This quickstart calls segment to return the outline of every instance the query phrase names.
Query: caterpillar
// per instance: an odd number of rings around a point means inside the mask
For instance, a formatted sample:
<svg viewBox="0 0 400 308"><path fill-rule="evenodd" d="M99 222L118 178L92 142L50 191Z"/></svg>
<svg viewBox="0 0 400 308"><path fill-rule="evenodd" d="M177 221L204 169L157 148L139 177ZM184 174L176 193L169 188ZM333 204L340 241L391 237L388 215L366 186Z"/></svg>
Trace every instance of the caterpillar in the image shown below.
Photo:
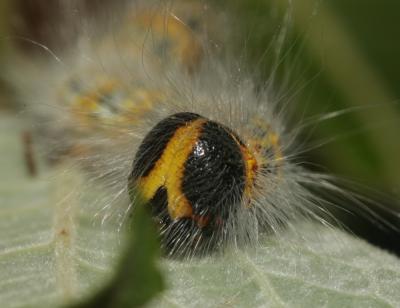
<svg viewBox="0 0 400 308"><path fill-rule="evenodd" d="M65 27L60 35L72 46L56 52L39 42L29 41L33 45L39 46L47 56L36 61L22 56L15 58L15 68L10 69L21 101L26 103L30 115L47 160L51 165L66 160L72 161L85 172L89 187L97 186L101 192L95 202L100 209L97 213L105 223L109 218L116 217L121 228L141 199L149 209L159 230L162 248L170 257L188 257L209 254L229 246L256 245L260 234L267 232L278 233L291 226L295 221L311 219L327 225L331 224L332 218L327 210L331 204L320 197L315 190L346 194L325 175L307 170L296 162L297 129L290 129L285 121L286 106L276 98L273 83L261 88L244 72L223 59L225 55L211 44L221 33L208 32L197 23L195 10L205 10L195 4L160 2L128 1L112 14L103 9L104 16L83 20L79 14L85 9L76 2L66 4L66 10L79 15L67 17L67 25L76 24L76 28ZM221 17L216 18L210 13L207 17L209 23L221 24ZM357 202L362 212L376 220L380 217L363 209L362 202Z"/></svg>

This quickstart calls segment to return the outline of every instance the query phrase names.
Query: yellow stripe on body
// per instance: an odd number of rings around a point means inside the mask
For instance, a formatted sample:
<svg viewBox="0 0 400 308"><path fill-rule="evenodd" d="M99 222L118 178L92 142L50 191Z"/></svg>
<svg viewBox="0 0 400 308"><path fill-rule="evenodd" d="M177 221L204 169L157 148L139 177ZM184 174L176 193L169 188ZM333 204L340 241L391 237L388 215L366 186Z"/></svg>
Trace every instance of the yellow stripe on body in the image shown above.
<svg viewBox="0 0 400 308"><path fill-rule="evenodd" d="M185 164L195 145L201 133L203 124L207 121L204 119L198 119L183 127L178 128L168 143L164 150L162 155L155 165L148 176L144 177L139 180L139 188L145 199L149 200L153 198L159 188L165 187L168 195L168 211L170 216L173 220L185 217L193 217L193 209L190 203L187 199L182 191L182 184L184 175L184 171Z"/></svg>
<svg viewBox="0 0 400 308"><path fill-rule="evenodd" d="M251 152L247 147L240 145L242 146L240 146L245 166L245 170L246 174L245 179L245 183L244 196L246 199L245 205L250 206L250 202L252 195L256 178L258 168L258 164L257 160Z"/></svg>
<svg viewBox="0 0 400 308"><path fill-rule="evenodd" d="M105 125L108 133L112 133L109 125L115 125L114 128L132 127L132 123L137 123L145 118L146 114L154 111L154 106L161 102L163 97L160 92L150 89L138 88L128 89L124 89L118 81L112 79L108 80L99 80L98 85L82 93L78 93L71 103L71 111L74 117L78 119L83 126L92 129L98 129ZM109 108L106 103L100 103L101 99L107 96L122 94L120 100L115 102L116 112L112 113L101 113L101 110Z"/></svg>

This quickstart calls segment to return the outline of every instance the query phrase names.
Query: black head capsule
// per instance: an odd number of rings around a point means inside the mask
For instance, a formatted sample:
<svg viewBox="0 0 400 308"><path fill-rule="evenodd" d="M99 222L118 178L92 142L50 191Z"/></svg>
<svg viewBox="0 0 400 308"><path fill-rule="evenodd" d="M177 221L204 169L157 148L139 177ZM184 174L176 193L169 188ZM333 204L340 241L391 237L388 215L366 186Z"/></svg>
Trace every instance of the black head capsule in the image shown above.
<svg viewBox="0 0 400 308"><path fill-rule="evenodd" d="M185 254L193 252L205 252L221 244L228 235L230 220L235 218L238 208L244 205L244 201L251 191L257 166L256 161L238 136L228 128L218 123L192 113L177 113L161 121L147 134L137 152L133 165L133 169L129 179L129 188L133 203L138 193L149 204L154 218L159 226L163 245L169 254Z"/></svg>

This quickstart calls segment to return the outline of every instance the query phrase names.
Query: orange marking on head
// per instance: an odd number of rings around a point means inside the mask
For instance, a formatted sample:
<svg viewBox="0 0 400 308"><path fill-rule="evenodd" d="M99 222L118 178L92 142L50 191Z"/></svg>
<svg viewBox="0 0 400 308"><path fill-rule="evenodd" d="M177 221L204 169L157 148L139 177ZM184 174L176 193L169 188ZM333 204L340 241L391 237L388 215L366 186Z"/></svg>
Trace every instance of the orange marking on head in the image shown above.
<svg viewBox="0 0 400 308"><path fill-rule="evenodd" d="M248 147L242 144L235 135L231 134L232 137L240 148L242 154L243 160L245 167L245 185L244 194L246 206L250 206L249 200L251 199L252 194L255 183L256 175L258 168L258 161Z"/></svg>

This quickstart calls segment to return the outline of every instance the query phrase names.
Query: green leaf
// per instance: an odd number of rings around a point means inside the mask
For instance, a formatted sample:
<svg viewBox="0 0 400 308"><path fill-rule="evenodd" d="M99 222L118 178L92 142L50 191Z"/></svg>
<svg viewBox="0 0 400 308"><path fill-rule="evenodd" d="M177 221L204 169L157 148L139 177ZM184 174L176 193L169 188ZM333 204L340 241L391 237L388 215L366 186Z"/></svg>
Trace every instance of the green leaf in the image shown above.
<svg viewBox="0 0 400 308"><path fill-rule="evenodd" d="M93 224L93 218L83 204L74 205L72 201L85 203L85 199L74 199L70 192L83 181L79 174L49 171L45 175L52 181L44 180L44 175L33 180L25 175L22 144L20 140L20 125L15 121L3 116L0 120L0 167L2 179L0 189L0 307L55 307L86 299L79 307L133 307L143 303L161 287L160 276L151 265L154 259L145 252L154 248L155 242L149 217L138 213L132 227L133 234L140 235L131 239L134 243L121 258L120 236L115 225ZM186 261L163 259L160 265L165 276L167 290L152 301L151 306L178 307L232 306L236 307L287 306L309 307L324 306L358 306L381 307L396 306L400 301L400 260L393 256L341 231L305 222L279 236L263 236L258 247L228 251L224 254Z"/></svg>
<svg viewBox="0 0 400 308"><path fill-rule="evenodd" d="M99 209L99 205L88 202L88 198L93 198L97 192L81 197L77 188L84 186L84 178L72 167L66 169L47 171L38 178L31 178L26 175L21 128L18 122L2 116L0 122L0 147L2 151L0 162L3 177L0 188L0 307L62 306L87 297L78 307L134 307L141 306L162 289L161 275L155 264L159 248L154 227L148 214L139 206L132 220L132 225L126 237L119 233L117 224L104 224L95 221L94 217Z"/></svg>
<svg viewBox="0 0 400 308"><path fill-rule="evenodd" d="M326 307L381 307L396 306L400 300L400 261L395 257L343 232L311 224L297 225L295 232L289 232L281 237L265 237L261 242L260 247L243 251L233 251L219 258L212 257L187 263L173 261L165 262L164 266L170 288L154 307L165 306L186 307L190 306L203 307L215 306L252 307Z"/></svg>
<svg viewBox="0 0 400 308"><path fill-rule="evenodd" d="M117 272L111 281L100 291L89 299L74 307L80 307L85 308L94 307L141 307L151 299L156 293L161 291L163 287L163 283L160 272L155 266L156 254L153 252L159 252L159 246L153 222L148 212L145 211L144 204L138 204L132 219L132 224L130 240L128 246L119 263Z"/></svg>

